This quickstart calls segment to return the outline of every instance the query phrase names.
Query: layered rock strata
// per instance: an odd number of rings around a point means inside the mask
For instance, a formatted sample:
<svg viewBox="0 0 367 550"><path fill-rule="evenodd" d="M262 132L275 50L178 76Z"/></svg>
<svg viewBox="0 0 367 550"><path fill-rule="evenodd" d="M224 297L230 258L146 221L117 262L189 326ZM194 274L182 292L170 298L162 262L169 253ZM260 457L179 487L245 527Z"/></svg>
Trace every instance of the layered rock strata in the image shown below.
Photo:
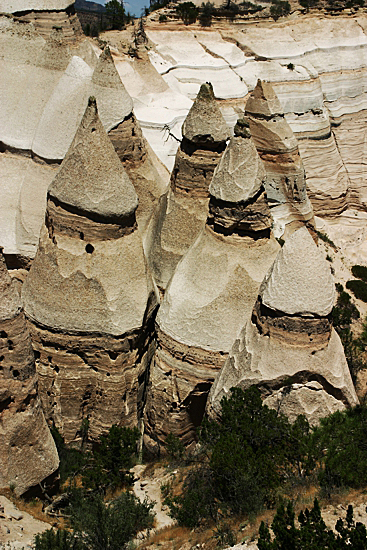
<svg viewBox="0 0 367 550"><path fill-rule="evenodd" d="M220 413L220 399L228 393L231 387L238 386L245 388L255 384L260 388L265 403L285 414L292 422L300 414L304 414L312 424L317 423L323 416L356 404L358 401L340 340L331 323L330 316L334 300L334 286L329 267L307 229L303 227L294 232L287 240L263 282L251 319L246 323L212 389L208 402L208 411L213 417Z"/></svg>
<svg viewBox="0 0 367 550"><path fill-rule="evenodd" d="M210 194L209 213L206 225L195 242L181 260L168 286L156 320L157 334L157 347L152 365L146 410L145 439L147 446L156 452L171 431L187 445L195 441L195 429L201 422L209 390L218 372L223 365L234 341L244 323L251 315L263 278L274 261L280 247L271 232L272 221L264 189L265 171L250 136L247 122L240 119L235 128L235 135L230 141L215 171L209 190Z"/></svg>
<svg viewBox="0 0 367 550"><path fill-rule="evenodd" d="M49 188L45 224L41 231L39 248L23 288L23 296L26 314L31 323L32 339L36 354L40 393L46 417L54 422L68 443L78 438L81 423L85 418L89 420L89 437L94 440L114 423L132 426L137 424L143 405L147 366L153 350L151 320L156 304L152 281L144 256L142 242L135 216L138 201L136 193L99 119L95 99L91 98L77 133L57 175Z"/></svg>
<svg viewBox="0 0 367 550"><path fill-rule="evenodd" d="M47 38L56 26L62 29L67 40L75 41L77 35L82 35L82 29L74 7L74 0L1 0L0 5L0 12L14 14L22 21L33 24L37 31L43 36Z"/></svg>
<svg viewBox="0 0 367 550"><path fill-rule="evenodd" d="M59 464L57 451L42 410L37 388L37 376L30 336L19 295L8 273L2 253L0 248L0 411L0 488L13 486L16 494L20 495L39 483L56 471Z"/></svg>
<svg viewBox="0 0 367 550"><path fill-rule="evenodd" d="M182 140L176 155L175 163L171 176L169 191L161 197L156 213L151 222L148 232L146 243L146 247L149 263L158 286L163 293L180 259L192 244L205 224L209 198L208 190L214 171L226 146L226 142L229 137L229 131L214 98L213 89L210 82L202 85L196 99L185 120L182 129Z"/></svg>
<svg viewBox="0 0 367 550"><path fill-rule="evenodd" d="M273 217L278 227L278 231L283 229L287 226L297 227L305 223L313 223L313 209L307 195L305 172L299 153L297 141L289 125L285 119L281 105L270 83L264 82L259 79L255 88L246 104L246 113L249 117L251 131L257 150L264 163L266 174L266 190Z"/></svg>

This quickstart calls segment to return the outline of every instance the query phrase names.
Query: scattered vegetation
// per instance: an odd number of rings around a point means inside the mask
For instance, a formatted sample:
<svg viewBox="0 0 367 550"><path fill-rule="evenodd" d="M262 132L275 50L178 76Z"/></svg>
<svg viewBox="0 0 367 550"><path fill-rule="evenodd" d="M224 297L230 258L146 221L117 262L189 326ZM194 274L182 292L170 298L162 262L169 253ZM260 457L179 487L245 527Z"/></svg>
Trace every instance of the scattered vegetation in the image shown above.
<svg viewBox="0 0 367 550"><path fill-rule="evenodd" d="M123 3L118 0L109 0L105 5L106 14L110 17L111 21L112 29L120 30L124 27L125 21L125 10L123 6Z"/></svg>
<svg viewBox="0 0 367 550"><path fill-rule="evenodd" d="M365 266L358 265L354 265L351 270L354 277L358 279L360 279L365 282L367 282L367 267Z"/></svg>
<svg viewBox="0 0 367 550"><path fill-rule="evenodd" d="M355 523L353 516L353 507L349 505L345 521L339 519L335 525L336 533L328 529L322 518L318 500L315 498L312 510L301 511L298 520L300 525L298 529L295 525L295 513L291 503L280 505L275 516L271 526L274 536L271 537L269 528L262 522L260 529L260 535L257 542L259 550L330 550L335 549L346 550L352 548L356 550L362 550L367 548L367 532L365 526L360 523Z"/></svg>
<svg viewBox="0 0 367 550"><path fill-rule="evenodd" d="M204 3L204 1L201 5L201 7L199 15L199 21L201 25L202 26L206 27L210 27L212 23L212 19L213 15L215 12L214 4L208 1L209 2Z"/></svg>
<svg viewBox="0 0 367 550"><path fill-rule="evenodd" d="M356 298L359 299L364 302L367 302L367 285L364 281L358 280L351 280L346 283L346 289L351 290Z"/></svg>
<svg viewBox="0 0 367 550"><path fill-rule="evenodd" d="M181 494L172 496L172 487L165 487L166 500L171 514L180 525L192 528L209 521L226 523L225 517L254 514L263 508L273 508L286 492L301 484L317 482L322 490L328 492L341 487L361 488L367 484L367 449L366 440L367 408L365 404L342 412L337 412L321 421L320 426L312 428L305 417L300 415L292 425L282 415L262 404L259 390L253 387L244 391L238 388L232 388L230 397L221 399L222 408L219 422L204 420L200 436L202 456L186 477ZM293 548L293 546L265 546L262 548Z"/></svg>
<svg viewBox="0 0 367 550"><path fill-rule="evenodd" d="M330 246L335 250L337 250L337 247L333 241L329 238L327 234L320 231L316 231L316 233L319 239L320 239L326 243Z"/></svg>
<svg viewBox="0 0 367 550"><path fill-rule="evenodd" d="M35 550L125 550L129 541L141 530L152 528L154 517L152 510L154 504L146 500L142 503L136 496L126 490L117 498L109 502L105 503L100 493L88 494L81 491L74 491L68 511L72 533L64 530L49 530L42 534L37 535L35 539Z"/></svg>
<svg viewBox="0 0 367 550"><path fill-rule="evenodd" d="M291 9L290 7L290 3L286 0L272 0L272 4L270 8L270 13L272 18L275 20L279 19L279 17L283 17L284 16L289 15Z"/></svg>
<svg viewBox="0 0 367 550"><path fill-rule="evenodd" d="M196 22L198 15L199 11L198 9L193 2L189 1L190 2L185 2L181 3L176 7L176 11L179 17L181 18L185 25L189 25Z"/></svg>

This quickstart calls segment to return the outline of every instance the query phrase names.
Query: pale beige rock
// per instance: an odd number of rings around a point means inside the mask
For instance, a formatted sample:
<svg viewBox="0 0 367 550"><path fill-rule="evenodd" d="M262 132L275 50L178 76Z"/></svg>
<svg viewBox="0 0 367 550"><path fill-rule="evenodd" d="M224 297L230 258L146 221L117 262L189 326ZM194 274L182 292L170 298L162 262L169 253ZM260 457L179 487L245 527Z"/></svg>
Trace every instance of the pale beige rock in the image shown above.
<svg viewBox="0 0 367 550"><path fill-rule="evenodd" d="M326 414L357 404L358 401L339 337L332 327L328 316L333 306L334 285L330 275L326 273L326 261L320 256L317 264L317 248L306 228L300 228L287 240L277 258L273 267L265 278L251 318L245 324L240 336L234 343L231 353L214 384L208 399L208 413L215 417L220 411L220 400L235 386L246 388L252 385L258 386L267 404L279 409L293 421L298 414L305 414L311 423L315 424ZM314 272L300 269L296 278L288 262L283 259L291 252L296 255L303 266L314 264ZM289 299L285 299L283 288L291 292ZM298 292L304 301L304 305L297 298ZM271 275L276 270L276 277ZM297 254L296 247L301 248ZM291 304L292 296L295 304Z"/></svg>
<svg viewBox="0 0 367 550"><path fill-rule="evenodd" d="M74 140L49 190L45 224L41 232L39 248L22 291L27 316L31 322L32 337L37 357L40 393L46 416L54 421L67 442L78 439L82 419L89 418L89 437L94 440L113 424L136 425L143 406L146 371L152 352L152 329L150 319L156 304L152 280L145 261L141 237L135 218L137 203L136 193L98 117L95 100L91 99Z"/></svg>
<svg viewBox="0 0 367 550"><path fill-rule="evenodd" d="M41 11L64 10L73 4L73 0L1 0L0 5L0 11L6 13L11 13L28 11L33 10Z"/></svg>
<svg viewBox="0 0 367 550"><path fill-rule="evenodd" d="M31 342L18 292L8 273L3 256L0 251L0 402L0 488L12 486L17 496L22 494L48 477L57 470L59 463L56 447L44 417L37 389L37 378Z"/></svg>
<svg viewBox="0 0 367 550"><path fill-rule="evenodd" d="M323 254L316 246L308 230L304 227L296 231L287 241L279 253L264 283L262 293L262 303L273 310L280 311L289 315L317 315L321 317L326 317L332 309L335 297L335 291L329 265L325 262Z"/></svg>
<svg viewBox="0 0 367 550"><path fill-rule="evenodd" d="M313 210L307 195L306 183L304 170L298 149L297 141L285 117L279 101L270 83L259 80L246 105L246 113L249 119L251 132L257 149L263 161L267 175L266 180L266 190L273 217L277 227L277 234L281 235L287 226L297 228L303 223L308 224L313 224Z"/></svg>
<svg viewBox="0 0 367 550"><path fill-rule="evenodd" d="M149 264L158 286L163 293L172 275L179 260L188 249L204 226L208 211L209 187L214 170L218 163L225 148L229 133L222 116L215 102L211 85L203 84L197 97L188 115L188 123L183 125L183 139L177 154L168 192L160 198L157 210L148 227L145 245Z"/></svg>
<svg viewBox="0 0 367 550"><path fill-rule="evenodd" d="M138 198L128 176L115 152L112 144L105 132L97 112L96 100L89 100L89 107L86 111L67 154L57 175L50 186L48 191L50 196L68 206L72 206L83 212L94 214L105 220L117 221L134 213L138 205ZM90 156L93 150L93 157Z"/></svg>
<svg viewBox="0 0 367 550"><path fill-rule="evenodd" d="M182 126L182 135L188 140L194 143L216 143L226 141L229 136L228 128L215 101L212 84L208 83L202 85L194 103L191 108Z"/></svg>
<svg viewBox="0 0 367 550"><path fill-rule="evenodd" d="M166 436L171 432L178 436L188 446L195 440L195 428L201 421L209 388L224 362L241 327L250 316L256 300L261 282L273 262L280 247L270 232L271 218L264 192L265 171L249 135L233 137L214 173L210 191L215 190L215 196L210 195L208 222L193 244L180 261L166 290L162 304L157 316L157 346L152 367L146 410L145 441L155 452L157 445L163 444ZM237 195L238 201L227 202ZM217 197L228 197L226 201Z"/></svg>

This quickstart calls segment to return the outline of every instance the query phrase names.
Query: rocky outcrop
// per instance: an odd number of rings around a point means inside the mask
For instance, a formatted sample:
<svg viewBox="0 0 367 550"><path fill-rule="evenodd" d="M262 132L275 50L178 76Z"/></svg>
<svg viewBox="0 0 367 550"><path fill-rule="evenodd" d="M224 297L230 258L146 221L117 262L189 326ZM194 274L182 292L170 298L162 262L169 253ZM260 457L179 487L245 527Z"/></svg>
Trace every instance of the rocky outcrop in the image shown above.
<svg viewBox="0 0 367 550"><path fill-rule="evenodd" d="M298 414L304 414L313 425L322 417L358 402L340 339L331 324L330 317L334 299L334 286L329 267L306 228L300 228L288 238L263 282L251 319L246 323L212 389L208 402L208 411L213 417L220 411L220 399L234 386L246 388L254 384L260 388L265 403L288 416L290 420L295 420Z"/></svg>
<svg viewBox="0 0 367 550"><path fill-rule="evenodd" d="M229 353L233 343L245 321L250 317L264 276L272 264L280 247L271 232L272 221L264 189L265 171L250 136L247 122L240 119L235 128L235 135L230 141L215 171L209 190L210 194L209 213L206 225L194 243L180 261L168 286L156 320L157 334L157 347L152 365L145 417L145 440L148 447L156 452L170 431L182 439L185 445L190 445L195 439L195 429L201 422L209 389Z"/></svg>
<svg viewBox="0 0 367 550"><path fill-rule="evenodd" d="M90 42L86 40L73 44L68 43L61 29L57 27L46 40L36 32L32 24L22 23L16 18L0 16L0 92L2 99L2 108L0 114L0 164L1 188L5 209L4 219L0 219L0 232L3 237L4 254L26 259L33 258L35 254L46 205L46 191L73 139L85 110L85 106L90 96L96 97L100 108L100 116L105 129L118 138L114 142L139 195L137 218L141 230L145 226L160 195L166 190L168 182L168 171L158 174L155 163L155 156L146 144L137 121L134 117L132 99L126 91L116 70L108 48L98 58Z"/></svg>
<svg viewBox="0 0 367 550"><path fill-rule="evenodd" d="M215 169L226 146L226 141L229 137L229 131L216 103L211 84L207 83L202 85L195 101L184 122L182 129L182 140L176 158L170 181L170 188L166 194L161 197L158 208L148 230L146 245L148 260L157 284L161 291L164 291L180 259L195 240L200 231L204 227L207 214L209 195L208 189Z"/></svg>
<svg viewBox="0 0 367 550"><path fill-rule="evenodd" d="M37 376L30 336L19 295L8 273L2 253L0 248L0 417L0 487L12 487L18 496L45 479L57 470L59 463L56 447L44 417L37 389Z"/></svg>
<svg viewBox="0 0 367 550"><path fill-rule="evenodd" d="M67 442L77 439L82 420L89 418L89 438L95 439L113 424L136 425L143 406L147 366L153 350L151 320L156 303L152 280L146 265L141 238L135 217L138 200L136 193L99 119L95 99L91 98L77 133L56 177L49 188L45 224L41 231L39 248L23 288L23 296L26 314L31 323L32 339L36 354L40 393L46 417L53 420Z"/></svg>
<svg viewBox="0 0 367 550"><path fill-rule="evenodd" d="M313 210L307 194L305 174L302 162L299 154L297 141L289 125L286 120L280 103L270 83L259 80L246 105L246 112L250 121L250 127L257 150L264 163L266 174L266 190L273 217L277 226L278 233L282 234L285 228L296 227L306 223L313 223Z"/></svg>
<svg viewBox="0 0 367 550"><path fill-rule="evenodd" d="M65 36L68 41L75 41L77 36L82 35L82 29L78 18L75 13L74 4L74 0L2 0L0 3L0 11L4 13L10 13L15 15L22 21L33 24L39 34L47 38L55 27L62 29Z"/></svg>

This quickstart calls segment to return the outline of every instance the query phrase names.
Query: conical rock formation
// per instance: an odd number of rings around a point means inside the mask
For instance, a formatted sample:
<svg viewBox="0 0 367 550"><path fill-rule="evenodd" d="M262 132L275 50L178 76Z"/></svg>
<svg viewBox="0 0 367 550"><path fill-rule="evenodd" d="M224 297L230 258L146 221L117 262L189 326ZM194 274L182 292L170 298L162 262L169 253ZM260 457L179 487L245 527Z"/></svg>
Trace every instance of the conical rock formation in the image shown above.
<svg viewBox="0 0 367 550"><path fill-rule="evenodd" d="M293 420L300 414L304 414L313 425L332 412L357 404L358 401L339 337L332 327L329 316L333 305L334 286L328 265L307 229L303 226L289 237L264 280L251 319L245 325L239 338L235 341L231 353L212 388L208 402L208 413L214 417L220 411L220 401L234 385L246 388L254 384L260 388L266 404L279 410Z"/></svg>
<svg viewBox="0 0 367 550"><path fill-rule="evenodd" d="M46 416L54 421L67 442L76 439L83 419L89 418L89 435L93 440L113 424L136 425L142 407L146 369L152 348L150 318L156 303L152 280L146 265L140 233L137 228L135 213L138 202L136 193L99 119L95 99L91 98L79 128L58 173L49 189L45 225L41 232L39 248L23 290L26 314L32 323L32 336L36 352L40 383L40 392Z"/></svg>
<svg viewBox="0 0 367 550"><path fill-rule="evenodd" d="M165 294L157 319L157 347L151 370L151 376L146 409L145 442L153 450L163 442L169 433L175 433L187 446L195 440L195 428L201 422L209 389L230 351L231 347L241 328L252 312L262 280L275 259L279 246L270 232L271 218L264 190L265 171L243 120L238 126L215 171L210 188L209 214L206 225L195 242L180 261Z"/></svg>
<svg viewBox="0 0 367 550"><path fill-rule="evenodd" d="M290 127L285 119L281 105L270 83L259 79L255 88L248 100L246 106L246 114L249 118L251 133L260 156L263 160L266 172L266 189L269 203L279 236L283 233L285 228L289 232L304 224L313 224L313 209L307 195L305 173L299 153L297 141Z"/></svg>
<svg viewBox="0 0 367 550"><path fill-rule="evenodd" d="M37 377L30 337L20 300L18 293L8 273L3 256L0 249L0 379L1 383L0 394L0 487L14 486L15 494L20 495L52 474L57 470L59 463L56 447L45 420L37 390Z"/></svg>
<svg viewBox="0 0 367 550"><path fill-rule="evenodd" d="M177 152L168 192L161 197L158 208L147 231L146 248L149 262L158 287L164 292L168 282L172 276L178 262L194 241L205 224L207 213L209 194L208 189L215 169L225 148L229 133L227 126L215 101L212 87L209 82L201 86L199 93L184 122L182 129L183 138L180 147Z"/></svg>

